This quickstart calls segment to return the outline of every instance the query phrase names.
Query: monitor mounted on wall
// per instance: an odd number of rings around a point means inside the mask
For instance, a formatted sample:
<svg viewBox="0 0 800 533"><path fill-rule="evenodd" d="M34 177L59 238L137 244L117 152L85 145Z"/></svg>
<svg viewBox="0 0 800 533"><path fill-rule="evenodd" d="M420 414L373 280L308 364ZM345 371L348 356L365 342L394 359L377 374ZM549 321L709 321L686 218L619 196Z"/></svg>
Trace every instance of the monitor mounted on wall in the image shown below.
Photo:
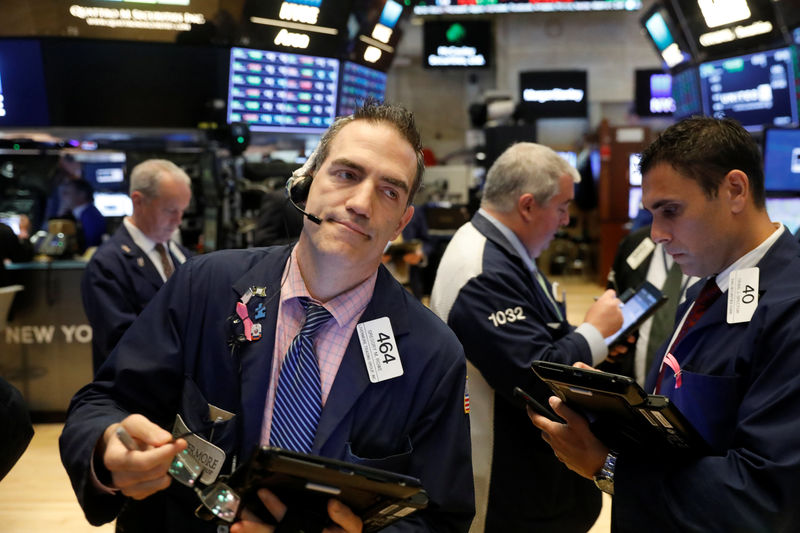
<svg viewBox="0 0 800 533"><path fill-rule="evenodd" d="M564 70L562 71L525 71L519 73L519 101L523 118L527 121L533 121L540 118L586 118L588 111L588 99L587 70Z"/></svg>
<svg viewBox="0 0 800 533"><path fill-rule="evenodd" d="M707 62L700 65L699 72L704 114L720 118L727 117L736 119L749 131L754 132L761 131L764 126L796 126L798 122L797 75L795 68L795 61L791 47L772 50Z"/></svg>
<svg viewBox="0 0 800 533"><path fill-rule="evenodd" d="M274 132L321 133L332 124L336 114L339 68L339 59L234 47L230 54L229 88L228 95L228 123L246 122L252 131Z"/></svg>

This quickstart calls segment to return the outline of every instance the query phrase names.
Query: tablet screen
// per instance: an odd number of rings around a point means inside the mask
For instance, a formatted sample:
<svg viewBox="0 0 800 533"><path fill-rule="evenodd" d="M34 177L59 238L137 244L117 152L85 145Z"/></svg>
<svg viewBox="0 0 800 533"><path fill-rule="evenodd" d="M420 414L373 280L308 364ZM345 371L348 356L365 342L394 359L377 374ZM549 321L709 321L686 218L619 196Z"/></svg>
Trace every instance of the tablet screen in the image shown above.
<svg viewBox="0 0 800 533"><path fill-rule="evenodd" d="M625 301L621 308L623 316L623 323L622 327L611 335L605 338L606 345L610 345L619 339L622 333L626 335L631 333L647 318L648 314L654 312L656 307L666 298L652 284L644 283L631 298Z"/></svg>

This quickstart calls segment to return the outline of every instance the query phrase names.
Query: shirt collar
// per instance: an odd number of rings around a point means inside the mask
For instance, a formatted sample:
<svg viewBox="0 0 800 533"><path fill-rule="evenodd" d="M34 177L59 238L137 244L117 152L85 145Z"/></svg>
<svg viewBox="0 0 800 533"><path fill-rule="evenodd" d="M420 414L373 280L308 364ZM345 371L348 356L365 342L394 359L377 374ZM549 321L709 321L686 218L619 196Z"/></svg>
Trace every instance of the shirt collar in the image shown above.
<svg viewBox="0 0 800 533"><path fill-rule="evenodd" d="M513 231L491 215L487 211L482 208L480 208L478 212L492 224L509 242L521 258L528 270L532 272L536 272L537 268L535 263L530 256L529 253L517 235Z"/></svg>
<svg viewBox="0 0 800 533"><path fill-rule="evenodd" d="M716 282L723 294L728 288L730 275L733 271L748 268L755 267L765 255L782 234L784 230L783 224L776 224L777 228L771 235L755 248L743 256L717 275Z"/></svg>
<svg viewBox="0 0 800 533"><path fill-rule="evenodd" d="M372 297L377 278L377 270L369 277L359 284L324 303L319 302L310 295L300 272L297 259L297 247L295 246L292 250L284 270L284 277L286 281L282 284L281 293L281 304L293 299L305 297L321 305L331 313L339 327L343 327L363 312Z"/></svg>
<svg viewBox="0 0 800 533"><path fill-rule="evenodd" d="M123 222L131 237L135 244L147 254L155 248L156 242L148 237L137 227L133 223L130 217L124 217Z"/></svg>

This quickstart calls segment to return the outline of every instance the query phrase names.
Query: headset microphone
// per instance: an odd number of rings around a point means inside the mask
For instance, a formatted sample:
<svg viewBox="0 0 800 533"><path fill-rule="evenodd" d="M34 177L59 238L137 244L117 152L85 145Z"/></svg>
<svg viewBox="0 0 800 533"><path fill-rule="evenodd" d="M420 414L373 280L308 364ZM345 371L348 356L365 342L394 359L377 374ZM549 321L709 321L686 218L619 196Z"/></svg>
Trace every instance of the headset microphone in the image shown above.
<svg viewBox="0 0 800 533"><path fill-rule="evenodd" d="M307 212L296 203L304 201L308 195L308 191L310 187L311 180L310 176L304 175L294 175L287 180L286 189L288 198L293 207L310 220L320 226L322 221L319 217Z"/></svg>

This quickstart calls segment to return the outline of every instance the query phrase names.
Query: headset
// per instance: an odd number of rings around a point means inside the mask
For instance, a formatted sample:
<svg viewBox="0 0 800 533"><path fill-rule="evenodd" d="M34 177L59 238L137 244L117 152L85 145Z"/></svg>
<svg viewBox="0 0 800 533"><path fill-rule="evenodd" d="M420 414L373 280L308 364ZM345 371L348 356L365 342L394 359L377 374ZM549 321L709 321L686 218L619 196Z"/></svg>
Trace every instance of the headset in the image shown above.
<svg viewBox="0 0 800 533"><path fill-rule="evenodd" d="M323 222L319 217L307 212L297 204L304 203L307 199L313 177L309 175L301 172L305 170L305 166L294 173L287 181L286 186L287 196L290 202L300 213L311 221L319 225Z"/></svg>

